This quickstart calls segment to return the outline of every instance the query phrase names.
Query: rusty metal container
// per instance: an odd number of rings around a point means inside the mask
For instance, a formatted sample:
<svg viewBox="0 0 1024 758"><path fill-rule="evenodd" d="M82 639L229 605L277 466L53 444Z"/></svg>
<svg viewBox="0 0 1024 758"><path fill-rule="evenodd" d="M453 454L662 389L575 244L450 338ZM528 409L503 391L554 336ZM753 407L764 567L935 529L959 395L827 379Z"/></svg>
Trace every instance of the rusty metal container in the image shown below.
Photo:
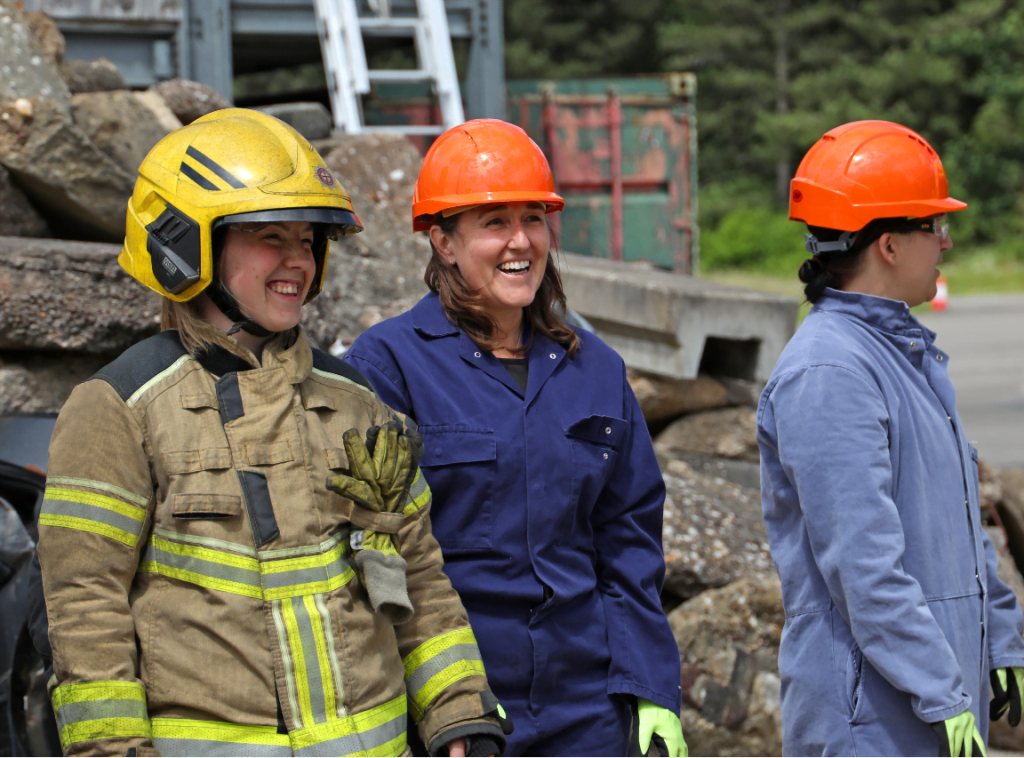
<svg viewBox="0 0 1024 758"><path fill-rule="evenodd" d="M555 217L564 250L619 261L646 261L658 267L688 274L696 273L698 263L696 77L689 72L627 78L544 81L540 80L507 80L507 120L522 127L542 147L551 163L559 193L566 199L566 209Z"/></svg>

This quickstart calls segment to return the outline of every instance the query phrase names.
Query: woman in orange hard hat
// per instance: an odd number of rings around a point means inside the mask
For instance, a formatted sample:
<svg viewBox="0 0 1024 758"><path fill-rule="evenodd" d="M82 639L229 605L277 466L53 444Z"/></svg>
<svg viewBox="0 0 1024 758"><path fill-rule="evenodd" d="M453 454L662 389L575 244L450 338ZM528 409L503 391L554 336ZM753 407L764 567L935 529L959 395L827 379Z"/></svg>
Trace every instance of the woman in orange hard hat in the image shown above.
<svg viewBox="0 0 1024 758"><path fill-rule="evenodd" d="M631 730L636 736L635 751L647 752L654 734L664 739L662 756L686 754L679 720L680 680L678 649L658 599L664 573L661 535L664 486L644 419L628 384L622 359L593 334L574 331L558 315L565 302L545 215L563 208L543 153L520 128L495 120L476 120L448 130L429 149L417 182L413 204L414 229L429 232L433 252L424 277L431 291L410 312L372 327L355 342L344 358L365 374L383 401L416 419L424 438L423 473L434 494L433 528L442 548L447 573L469 611L490 682L516 727L507 747L510 755L627 755Z"/></svg>
<svg viewBox="0 0 1024 758"><path fill-rule="evenodd" d="M1019 723L1024 662L1024 618L1012 591L996 576L997 560L981 519L976 448L969 444L957 414L946 354L935 345L935 334L921 325L909 310L936 295L937 266L951 246L946 215L967 206L949 196L940 157L918 133L892 122L868 121L845 124L825 134L805 156L791 185L790 218L806 223L809 258L799 271L813 309L781 355L761 399L758 415L763 511L773 557L781 577L786 617L780 650L784 752L791 755L983 755L988 721L1009 710L1011 724Z"/></svg>

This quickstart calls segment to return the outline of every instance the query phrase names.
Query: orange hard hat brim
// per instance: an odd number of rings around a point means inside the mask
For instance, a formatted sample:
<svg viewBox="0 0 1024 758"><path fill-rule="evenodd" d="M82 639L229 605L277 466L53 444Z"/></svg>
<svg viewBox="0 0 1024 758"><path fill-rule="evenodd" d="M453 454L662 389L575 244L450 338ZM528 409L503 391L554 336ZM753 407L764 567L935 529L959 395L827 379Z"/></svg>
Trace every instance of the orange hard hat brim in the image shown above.
<svg viewBox="0 0 1024 758"><path fill-rule="evenodd" d="M922 218L966 209L968 204L950 197L885 203L853 204L844 193L829 189L807 180L794 178L791 182L790 220L803 222L819 227L849 231L858 231L874 220L882 218ZM814 221L808 219L801 211L801 206L807 207ZM795 196L801 196L797 202Z"/></svg>
<svg viewBox="0 0 1024 758"><path fill-rule="evenodd" d="M421 216L430 216L443 211L473 206L488 205L515 202L537 202L545 204L547 214L563 210L565 202L562 197L552 192L539 192L535 190L526 191L503 191L435 197L415 203L413 209L413 231L428 231L433 224L421 220Z"/></svg>

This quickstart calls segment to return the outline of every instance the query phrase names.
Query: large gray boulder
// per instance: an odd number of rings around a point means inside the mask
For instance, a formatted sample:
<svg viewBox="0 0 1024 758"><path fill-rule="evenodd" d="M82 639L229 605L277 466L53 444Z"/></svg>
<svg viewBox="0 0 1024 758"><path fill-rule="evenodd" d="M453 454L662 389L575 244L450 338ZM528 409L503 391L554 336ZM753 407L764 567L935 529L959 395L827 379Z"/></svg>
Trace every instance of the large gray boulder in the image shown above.
<svg viewBox="0 0 1024 758"><path fill-rule="evenodd" d="M56 64L61 64L65 51L65 40L56 23L50 15L43 11L33 11L24 13L28 28L39 49Z"/></svg>
<svg viewBox="0 0 1024 758"><path fill-rule="evenodd" d="M709 589L718 588L743 578L754 579L770 577L774 572L762 518L759 493L736 485L722 478L706 476L680 460L668 460L662 469L667 492L664 511L663 542L666 564L665 592L681 600L689 599Z"/></svg>
<svg viewBox="0 0 1024 758"><path fill-rule="evenodd" d="M103 57L93 60L76 60L64 61L61 65L61 72L72 94L112 91L128 89L128 85L124 77L114 64L109 60Z"/></svg>
<svg viewBox="0 0 1024 758"><path fill-rule="evenodd" d="M703 373L690 380L672 379L632 369L626 375L648 424L656 426L669 422L682 415L732 406L756 405L761 386L756 383L737 379L714 377Z"/></svg>
<svg viewBox="0 0 1024 758"><path fill-rule="evenodd" d="M283 121L291 126L308 140L317 140L329 137L333 124L332 116L325 106L318 102L294 102L261 106L256 109Z"/></svg>
<svg viewBox="0 0 1024 758"><path fill-rule="evenodd" d="M44 19L35 20L18 8L19 3L9 0L0 0L0 108L7 101L22 98L44 97L52 99L68 113L70 94L61 76L57 61L48 52L57 53L42 48L33 31L33 25L40 25ZM46 35L41 32L41 39Z"/></svg>
<svg viewBox="0 0 1024 758"><path fill-rule="evenodd" d="M37 240L0 236L0 350L35 351L69 350L94 354L118 352L157 332L159 326L160 298L127 275L116 262L120 247L116 245L47 239Z"/></svg>
<svg viewBox="0 0 1024 758"><path fill-rule="evenodd" d="M43 237L50 236L48 227L42 216L37 212L21 189L13 183L8 172L0 166L0 236Z"/></svg>
<svg viewBox="0 0 1024 758"><path fill-rule="evenodd" d="M656 439L655 450L664 455L687 453L756 462L760 459L756 438L756 412L752 407L745 406L697 413L685 416L670 424Z"/></svg>
<svg viewBox="0 0 1024 758"><path fill-rule="evenodd" d="M114 357L113 355L97 355L66 353L62 354L32 352L28 353L0 353L0 416L14 414L58 413L74 388L94 374Z"/></svg>
<svg viewBox="0 0 1024 758"><path fill-rule="evenodd" d="M179 78L163 81L149 88L160 95L177 118L186 125L200 117L214 111L230 107L230 102L212 88L194 81Z"/></svg>
<svg viewBox="0 0 1024 758"><path fill-rule="evenodd" d="M128 200L134 187L134 177L104 153L74 124L64 104L50 98L32 97L11 102L0 109L0 164L12 174L20 186L44 215L56 233L74 239L123 240Z"/></svg>
<svg viewBox="0 0 1024 758"><path fill-rule="evenodd" d="M95 146L127 172L134 176L146 155L158 141L168 134L169 130L162 124L155 113L132 92L122 89L111 91L97 91L74 95L71 102L72 112L75 123Z"/></svg>
<svg viewBox="0 0 1024 758"><path fill-rule="evenodd" d="M681 722L691 756L779 756L782 749L778 649L785 620L778 577L773 573L760 579L744 579L693 598L673 611L668 617L680 650L683 704Z"/></svg>

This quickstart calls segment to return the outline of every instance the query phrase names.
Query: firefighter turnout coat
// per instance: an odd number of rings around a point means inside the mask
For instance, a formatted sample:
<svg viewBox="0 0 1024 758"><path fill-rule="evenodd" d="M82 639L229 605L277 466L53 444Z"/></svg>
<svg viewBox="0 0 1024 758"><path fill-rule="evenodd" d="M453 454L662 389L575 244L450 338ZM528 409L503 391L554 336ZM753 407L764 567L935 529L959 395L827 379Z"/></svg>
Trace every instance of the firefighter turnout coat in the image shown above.
<svg viewBox="0 0 1024 758"><path fill-rule="evenodd" d="M418 475L402 516L369 513L324 487L329 475L349 472L341 435L350 428L362 430L393 417L356 370L308 344L300 329L277 336L265 348L261 362L220 335L219 346L194 358L172 329L138 344L76 389L60 414L51 445L47 489L40 522L39 550L54 663L51 694L65 754L194 755L397 755L406 751L407 711L412 715L427 746L469 734L502 735L496 721L483 716L495 708L468 617L442 570L441 552L430 530L430 490ZM351 561L350 533L354 523L397 534L407 566L408 590L416 612L409 622L394 627L372 609Z"/></svg>

